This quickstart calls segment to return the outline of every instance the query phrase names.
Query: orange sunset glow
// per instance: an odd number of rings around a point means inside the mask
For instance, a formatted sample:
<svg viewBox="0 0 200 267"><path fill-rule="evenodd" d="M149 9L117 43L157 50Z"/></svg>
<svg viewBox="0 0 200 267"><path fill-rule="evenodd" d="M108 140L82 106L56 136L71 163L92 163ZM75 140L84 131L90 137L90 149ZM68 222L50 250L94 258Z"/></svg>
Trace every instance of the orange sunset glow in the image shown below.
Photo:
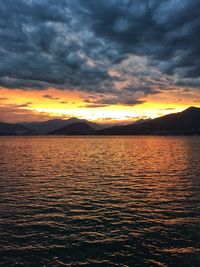
<svg viewBox="0 0 200 267"><path fill-rule="evenodd" d="M155 118L167 114L181 111L185 109L189 106L199 106L198 100L200 96L198 92L190 93L192 92L187 92L181 95L176 92L163 94L163 93L143 98L144 103L132 106L120 104L98 107L87 107L87 103L83 99L88 96L82 92L66 90L66 91L51 89L39 91L35 90L34 91L15 89L17 90L0 88L0 90L2 97L0 97L0 104L2 111L0 115L0 121L15 122L21 122L25 120L34 121L42 121L54 118L66 119L72 117L84 118L93 121L103 123L133 122L141 118Z"/></svg>

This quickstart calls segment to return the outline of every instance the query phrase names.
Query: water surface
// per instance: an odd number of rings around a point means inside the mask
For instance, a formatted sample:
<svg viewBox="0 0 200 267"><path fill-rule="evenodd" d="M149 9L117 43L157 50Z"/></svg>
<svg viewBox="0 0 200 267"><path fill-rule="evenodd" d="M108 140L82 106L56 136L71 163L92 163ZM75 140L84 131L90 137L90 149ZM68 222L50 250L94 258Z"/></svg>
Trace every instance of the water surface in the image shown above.
<svg viewBox="0 0 200 267"><path fill-rule="evenodd" d="M158 137L133 136L135 137L0 137L0 228L1 232L0 243L0 250L1 266L143 266L188 266L200 266L200 137Z"/></svg>

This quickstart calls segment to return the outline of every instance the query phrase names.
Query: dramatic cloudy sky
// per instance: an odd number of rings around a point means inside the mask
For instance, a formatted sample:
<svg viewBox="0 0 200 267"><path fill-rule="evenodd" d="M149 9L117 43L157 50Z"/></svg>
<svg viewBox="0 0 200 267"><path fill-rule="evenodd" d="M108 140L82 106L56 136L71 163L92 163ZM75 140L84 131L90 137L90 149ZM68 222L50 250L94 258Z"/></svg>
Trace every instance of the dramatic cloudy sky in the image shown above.
<svg viewBox="0 0 200 267"><path fill-rule="evenodd" d="M192 105L200 107L200 0L68 0L0 0L0 121L16 122L30 120L44 120L55 117L67 118L72 116L83 117L91 120L102 121L127 121L137 119L141 117L155 117L167 113L179 111Z"/></svg>

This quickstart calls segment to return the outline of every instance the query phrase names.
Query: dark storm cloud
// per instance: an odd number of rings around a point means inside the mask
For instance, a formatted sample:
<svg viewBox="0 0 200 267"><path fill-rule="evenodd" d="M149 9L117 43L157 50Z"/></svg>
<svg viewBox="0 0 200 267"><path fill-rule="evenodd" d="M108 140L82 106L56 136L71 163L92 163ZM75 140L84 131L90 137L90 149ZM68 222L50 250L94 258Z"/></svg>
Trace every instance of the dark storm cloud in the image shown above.
<svg viewBox="0 0 200 267"><path fill-rule="evenodd" d="M140 104L145 102L137 99L137 98L130 96L124 95L126 96L110 97L106 97L100 100L93 102L96 103L99 107L100 103L102 106L105 105L121 104L122 105L135 105Z"/></svg>
<svg viewBox="0 0 200 267"><path fill-rule="evenodd" d="M85 40L81 40L79 35L80 27L73 17L73 12L70 8L67 1L24 0L14 1L9 0L7 1L0 0L0 36L1 40L0 53L1 62L0 65L0 85L4 87L28 89L30 88L39 89L47 88L51 86L62 89L69 87L71 89L79 87L83 90L95 90L93 91L104 90L108 87L108 83L110 79L106 68L88 63L88 57L84 51L84 47L91 48L91 54L93 49L98 49L97 41L91 42L89 32L84 35ZM88 39L88 47L85 43Z"/></svg>
<svg viewBox="0 0 200 267"><path fill-rule="evenodd" d="M86 107L95 108L104 107L108 105L126 105L130 106L144 103L145 102L139 99L146 93L144 93L141 91L129 91L130 88L128 88L122 91L121 90L113 92L112 94L102 94L97 97L96 96L96 99L89 98L91 99L84 99L85 104L86 102Z"/></svg>
<svg viewBox="0 0 200 267"><path fill-rule="evenodd" d="M108 99L106 104L117 102L127 104L140 102L138 96L134 95L125 99L127 89L125 89L124 96L116 91L114 83L130 78L129 67L123 71L124 77L112 76L109 70L118 65L118 69L122 68L123 62L132 55L140 57L147 57L149 68L155 67L165 75L171 76L175 74L179 77L174 83L178 86L182 86L180 77L192 79L189 83L191 87L198 88L196 79L200 76L200 21L199 17L200 11L200 0L165 0L161 1L155 0L77 0L61 0L57 1L49 0L0 0L0 86L11 88L34 89L40 90L51 87L60 89L79 90L95 93L113 93L114 101L108 97L103 100ZM133 74L138 78L137 86L132 86L130 91L134 92L140 90L146 95L156 92L152 88L160 85L161 90L166 88L161 78L147 71Z"/></svg>
<svg viewBox="0 0 200 267"><path fill-rule="evenodd" d="M200 4L199 0L165 0L161 1L151 0L122 0L99 1L86 0L79 1L88 12L87 13L90 18L90 26L97 35L120 44L125 53L134 53L143 55L147 55L154 61L154 64L159 65L161 69L169 73L178 73L184 76L188 76L195 77L200 75L200 21L199 17L200 11Z"/></svg>
<svg viewBox="0 0 200 267"><path fill-rule="evenodd" d="M186 79L180 79L175 81L174 84L175 85L185 87L192 87L196 88L194 87L199 88L200 86L200 78L194 79L188 78L184 78Z"/></svg>

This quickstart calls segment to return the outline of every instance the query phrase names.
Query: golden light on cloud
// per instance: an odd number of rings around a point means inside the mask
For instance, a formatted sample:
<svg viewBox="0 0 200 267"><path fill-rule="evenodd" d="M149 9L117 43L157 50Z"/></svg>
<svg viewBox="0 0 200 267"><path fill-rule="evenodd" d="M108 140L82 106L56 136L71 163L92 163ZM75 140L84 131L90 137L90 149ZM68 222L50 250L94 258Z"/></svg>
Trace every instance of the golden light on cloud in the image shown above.
<svg viewBox="0 0 200 267"><path fill-rule="evenodd" d="M178 112L183 110L189 106L199 106L199 103L195 100L200 99L198 92L176 92L176 90L169 92L164 92L146 96L140 98L144 103L133 105L116 104L104 105L100 105L92 104L92 102L99 98L94 94L92 95L85 92L53 89L53 88L46 90L40 90L2 89L0 91L1 95L0 102L1 107L5 107L7 111L12 110L11 114L6 117L4 115L4 120L9 117L9 121L18 122L22 120L24 115L25 120L27 115L30 120L44 120L54 118L62 118L66 119L71 117L75 117L103 123L128 123L141 118L153 118L175 112ZM90 97L91 105L89 105L85 99L89 99ZM17 112L13 112L14 107ZM0 119L3 120L2 115Z"/></svg>

